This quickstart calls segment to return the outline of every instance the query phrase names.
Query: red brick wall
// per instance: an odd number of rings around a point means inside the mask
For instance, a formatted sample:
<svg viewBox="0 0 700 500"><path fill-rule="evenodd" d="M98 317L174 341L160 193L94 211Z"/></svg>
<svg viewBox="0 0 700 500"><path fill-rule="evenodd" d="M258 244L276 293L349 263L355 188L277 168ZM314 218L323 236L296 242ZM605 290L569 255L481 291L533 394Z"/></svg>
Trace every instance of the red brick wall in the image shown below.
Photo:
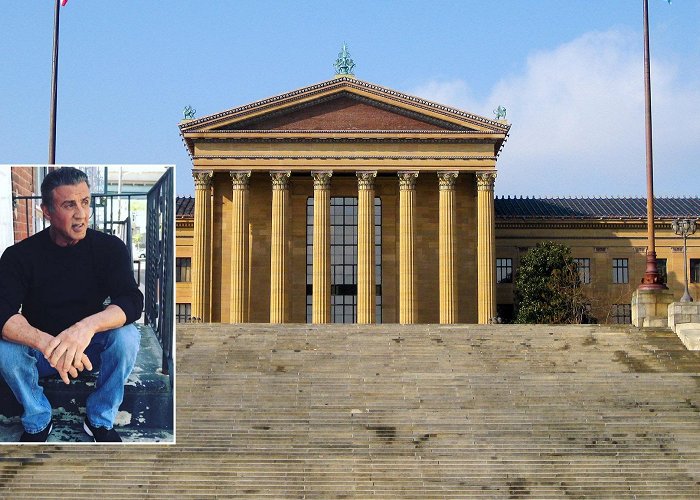
<svg viewBox="0 0 700 500"><path fill-rule="evenodd" d="M33 208L34 204L27 200L19 200L15 203L13 212L14 228L14 236L15 242L21 241L33 233ZM14 194L20 196L31 196L35 194L34 189L34 168L30 167L12 167L11 171L12 189Z"/></svg>
<svg viewBox="0 0 700 500"><path fill-rule="evenodd" d="M241 129L303 130L445 130L437 125L403 115L358 101L348 97L339 98L323 103L293 111L287 114L243 125Z"/></svg>

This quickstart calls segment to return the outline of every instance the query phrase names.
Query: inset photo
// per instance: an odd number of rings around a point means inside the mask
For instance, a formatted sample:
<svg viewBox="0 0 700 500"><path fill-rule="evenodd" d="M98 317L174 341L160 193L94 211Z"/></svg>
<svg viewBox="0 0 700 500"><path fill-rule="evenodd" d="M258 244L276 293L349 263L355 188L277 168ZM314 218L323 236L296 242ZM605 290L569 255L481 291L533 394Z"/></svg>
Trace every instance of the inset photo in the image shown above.
<svg viewBox="0 0 700 500"><path fill-rule="evenodd" d="M0 443L175 443L174 298L174 167L167 165L118 165L12 166L0 166Z"/></svg>

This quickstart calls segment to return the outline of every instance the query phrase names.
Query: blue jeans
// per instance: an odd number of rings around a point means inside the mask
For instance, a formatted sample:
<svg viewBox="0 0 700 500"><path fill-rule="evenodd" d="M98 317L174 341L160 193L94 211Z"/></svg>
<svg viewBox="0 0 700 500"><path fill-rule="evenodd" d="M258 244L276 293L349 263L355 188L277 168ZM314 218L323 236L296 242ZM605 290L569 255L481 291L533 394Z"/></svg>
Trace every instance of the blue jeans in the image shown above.
<svg viewBox="0 0 700 500"><path fill-rule="evenodd" d="M111 429L124 395L124 385L134 366L140 343L140 331L131 323L122 327L95 334L85 352L93 365L93 370L99 369L95 391L88 396L86 404L87 417L93 426ZM24 409L21 421L26 432L35 433L45 429L51 420L52 409L50 404L38 382L39 377L56 376L57 372L44 357L42 353L29 347L0 339L0 373Z"/></svg>

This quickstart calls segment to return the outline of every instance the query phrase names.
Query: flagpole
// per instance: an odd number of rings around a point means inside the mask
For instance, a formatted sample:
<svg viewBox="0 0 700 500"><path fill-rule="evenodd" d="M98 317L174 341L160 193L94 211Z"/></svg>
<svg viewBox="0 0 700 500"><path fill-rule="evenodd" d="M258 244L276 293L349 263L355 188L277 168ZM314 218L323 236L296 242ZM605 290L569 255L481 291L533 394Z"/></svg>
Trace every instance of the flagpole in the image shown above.
<svg viewBox="0 0 700 500"><path fill-rule="evenodd" d="M54 28L53 52L52 73L51 95L50 116L50 125L48 155L48 165L55 164L56 138L56 121L57 99L58 58L59 50L59 36L60 0L55 0Z"/></svg>
<svg viewBox="0 0 700 500"><path fill-rule="evenodd" d="M668 288L660 282L657 264L655 246L653 170L652 129L651 106L650 54L649 45L648 0L643 0L644 46L645 114L646 158L647 210L647 236L648 240L647 247L645 273L638 290L659 290Z"/></svg>

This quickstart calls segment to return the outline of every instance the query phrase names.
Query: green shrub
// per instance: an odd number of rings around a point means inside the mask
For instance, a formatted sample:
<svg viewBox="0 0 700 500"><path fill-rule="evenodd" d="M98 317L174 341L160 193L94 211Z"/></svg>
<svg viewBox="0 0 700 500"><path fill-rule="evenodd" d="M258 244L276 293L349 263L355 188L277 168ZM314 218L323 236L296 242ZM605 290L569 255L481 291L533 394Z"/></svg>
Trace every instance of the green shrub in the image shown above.
<svg viewBox="0 0 700 500"><path fill-rule="evenodd" d="M514 287L517 312L515 323L536 323L559 324L587 323L592 321L587 312L588 299L583 292L576 262L572 259L570 249L564 245L548 242L543 242L532 248L521 258L519 267L515 276Z"/></svg>

